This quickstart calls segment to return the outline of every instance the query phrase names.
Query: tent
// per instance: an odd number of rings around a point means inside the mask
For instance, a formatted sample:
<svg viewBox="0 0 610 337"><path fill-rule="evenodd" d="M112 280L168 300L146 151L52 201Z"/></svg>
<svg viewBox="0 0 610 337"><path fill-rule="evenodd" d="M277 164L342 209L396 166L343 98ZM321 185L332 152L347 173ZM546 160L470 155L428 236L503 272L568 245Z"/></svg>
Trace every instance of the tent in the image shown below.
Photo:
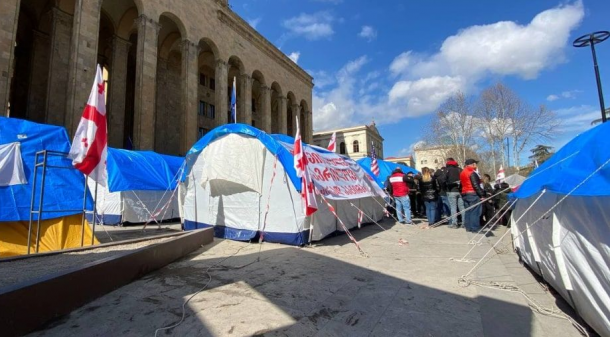
<svg viewBox="0 0 610 337"><path fill-rule="evenodd" d="M360 159L356 162L364 168L364 169L370 176L374 178L378 185L383 189L387 177L391 175L393 171L396 167L400 167L405 174L410 172L414 174L420 173L418 171L412 168L405 165L387 161L377 159L379 170L379 175L377 176L372 173L371 168L371 164L372 160L369 156L364 158Z"/></svg>
<svg viewBox="0 0 610 337"><path fill-rule="evenodd" d="M516 173L505 178L504 181L505 182L509 185L511 189L516 190L526 179L527 178Z"/></svg>
<svg viewBox="0 0 610 337"><path fill-rule="evenodd" d="M610 206L610 137L610 123L605 123L577 136L534 171L514 195L518 200L512 215L514 243L524 261L570 303L581 317L601 335L610 335Z"/></svg>
<svg viewBox="0 0 610 337"><path fill-rule="evenodd" d="M72 168L71 161L63 155L69 152L70 144L66 130L62 127L40 124L13 118L0 117L0 145L6 149L10 147L13 151L2 151L0 159L0 181L5 181L0 186L0 256L8 256L25 254L27 250L31 201L35 202L34 209L38 211L42 182L42 167L38 168L36 177L34 177L35 156L37 152L45 150L54 152L48 152L46 173L44 177L44 192L42 200L41 226L39 252L64 249L80 246L81 240L83 199L84 195L84 178L80 172ZM87 245L91 243L93 233L85 222L84 241ZM34 250L37 221L33 221L31 246ZM91 210L92 202L90 195L86 195L86 206ZM36 180L35 196L32 200L32 186ZM34 213L33 220L38 219ZM39 157L39 164L43 157Z"/></svg>
<svg viewBox="0 0 610 337"><path fill-rule="evenodd" d="M153 219L157 221L179 218L178 199L175 193L184 158L159 154L151 151L137 151L109 148L107 161L108 165L108 188L98 184L97 189L96 207L98 216L97 222L106 225L116 225L126 222L137 223L146 222ZM88 183L91 194L95 193L96 183L90 179Z"/></svg>
<svg viewBox="0 0 610 337"><path fill-rule="evenodd" d="M308 218L304 215L300 190L300 181L295 172L292 153L293 138L281 135L270 135L253 127L241 124L227 124L212 130L197 142L187 154L185 173L180 188L182 216L186 230L214 226L216 236L238 240L249 240L262 233L265 241L296 245L303 245L311 240L319 240L337 231L341 231L341 227L325 203L318 197L318 211ZM383 199L374 193L382 193L356 162L321 148L304 145L304 150L309 160L308 171L314 173L318 190L327 195L327 199L348 228L357 227L359 212L352 204L360 209L369 217L377 221L384 216ZM343 196L341 200L333 199L339 194ZM342 180L334 185L335 179Z"/></svg>

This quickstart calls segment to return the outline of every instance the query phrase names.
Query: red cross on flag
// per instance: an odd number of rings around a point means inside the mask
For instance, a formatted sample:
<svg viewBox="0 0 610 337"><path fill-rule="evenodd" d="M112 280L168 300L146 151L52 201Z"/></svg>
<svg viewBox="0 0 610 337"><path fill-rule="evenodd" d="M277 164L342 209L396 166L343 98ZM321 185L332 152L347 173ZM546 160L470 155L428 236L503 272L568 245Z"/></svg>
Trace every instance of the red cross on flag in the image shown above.
<svg viewBox="0 0 610 337"><path fill-rule="evenodd" d="M297 127L294 144L294 166L296 171L296 175L301 178L301 195L304 201L305 215L308 216L314 213L317 209L317 203L314 192L314 187L306 167L307 160L303 149L299 126L298 116L296 121Z"/></svg>
<svg viewBox="0 0 610 337"><path fill-rule="evenodd" d="M336 132L333 132L332 136L331 138L327 149L332 152L335 152L336 146Z"/></svg>
<svg viewBox="0 0 610 337"><path fill-rule="evenodd" d="M73 160L72 164L74 167L100 184L106 187L107 127L107 123L105 101L105 84L100 66L98 65L94 84L73 140L72 146L69 153L69 158Z"/></svg>

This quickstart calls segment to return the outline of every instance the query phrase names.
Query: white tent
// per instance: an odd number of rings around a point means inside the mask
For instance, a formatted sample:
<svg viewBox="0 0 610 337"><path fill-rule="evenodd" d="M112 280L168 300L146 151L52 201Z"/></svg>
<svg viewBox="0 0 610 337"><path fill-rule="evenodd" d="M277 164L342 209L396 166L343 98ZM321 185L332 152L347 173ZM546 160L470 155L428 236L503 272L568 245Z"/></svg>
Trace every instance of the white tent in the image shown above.
<svg viewBox="0 0 610 337"><path fill-rule="evenodd" d="M296 177L291 153L293 138L276 134L271 136L255 128L240 124L229 124L214 129L193 146L186 158L185 176L180 187L182 217L186 230L214 226L216 236L238 240L250 240L262 232L266 241L297 245L306 244L310 239L319 240L342 229L335 217L323 201L318 198L318 211L309 217L305 216L299 191L295 186L300 186L300 179ZM384 216L383 198L375 195L379 192L370 178L355 162L320 148L304 146L305 154L313 154L339 165L344 165L345 169L341 174L349 175L351 185L341 189L351 191L354 197L336 201L337 194L327 193L327 199L333 206L340 218L349 229L358 226L358 208L365 212L364 222L369 222L368 217L378 221ZM309 163L310 170L314 170L315 162Z"/></svg>
<svg viewBox="0 0 610 337"><path fill-rule="evenodd" d="M108 148L108 179L107 188L98 183L97 188L96 209L98 214L96 222L106 225L115 225L127 222L137 223L168 220L180 217L176 187L184 158L164 155L149 151L133 151ZM91 193L95 199L96 183L89 178L88 185Z"/></svg>
<svg viewBox="0 0 610 337"><path fill-rule="evenodd" d="M516 173L505 178L504 181L505 182L513 189L521 185L526 179L527 178Z"/></svg>
<svg viewBox="0 0 610 337"><path fill-rule="evenodd" d="M514 194L517 200L512 216L512 233L515 245L524 261L559 293L591 327L602 336L610 336L610 158L609 145L610 123L604 123L578 136L563 147L552 157L532 173Z"/></svg>

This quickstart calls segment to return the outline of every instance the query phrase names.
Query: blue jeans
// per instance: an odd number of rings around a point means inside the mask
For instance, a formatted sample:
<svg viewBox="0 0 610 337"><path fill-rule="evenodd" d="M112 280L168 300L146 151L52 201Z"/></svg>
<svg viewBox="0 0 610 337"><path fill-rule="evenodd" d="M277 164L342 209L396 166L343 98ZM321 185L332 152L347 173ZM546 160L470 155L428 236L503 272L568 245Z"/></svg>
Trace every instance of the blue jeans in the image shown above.
<svg viewBox="0 0 610 337"><path fill-rule="evenodd" d="M438 201L437 200L431 201L426 200L424 202L426 210L426 213L429 225L433 224L436 222L437 210L437 205Z"/></svg>
<svg viewBox="0 0 610 337"><path fill-rule="evenodd" d="M464 209L464 203L460 192L447 192L447 197L450 208L451 219L450 220L450 225L452 225L457 226L458 222L457 220L457 216L458 208L461 213ZM464 216L461 217L464 218Z"/></svg>
<svg viewBox="0 0 610 337"><path fill-rule="evenodd" d="M405 222L410 223L411 221L411 210L409 197L407 194L406 196L400 197L395 197L396 207L397 214L399 222Z"/></svg>
<svg viewBox="0 0 610 337"><path fill-rule="evenodd" d="M446 196L440 196L441 205L440 210L440 212L441 216L443 213L445 216L449 216L451 215L451 211L448 197Z"/></svg>
<svg viewBox="0 0 610 337"><path fill-rule="evenodd" d="M480 203L481 200L479 196L475 194L466 194L462 196L464 202L464 206L467 208L472 206L478 203L478 205L469 210L465 211L464 222L464 226L467 230L474 231L478 231L480 228L480 218L482 210L482 206Z"/></svg>

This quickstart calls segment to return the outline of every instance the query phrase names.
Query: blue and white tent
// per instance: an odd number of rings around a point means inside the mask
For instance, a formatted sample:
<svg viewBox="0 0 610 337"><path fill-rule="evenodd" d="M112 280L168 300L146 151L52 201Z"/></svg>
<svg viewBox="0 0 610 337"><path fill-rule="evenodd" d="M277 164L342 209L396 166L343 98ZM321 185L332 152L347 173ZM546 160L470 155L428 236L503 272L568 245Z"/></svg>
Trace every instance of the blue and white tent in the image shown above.
<svg viewBox="0 0 610 337"><path fill-rule="evenodd" d="M151 151L136 151L108 148L108 189L98 184L97 201L96 208L99 222L106 225L114 225L127 222L136 223L151 221L161 221L180 217L176 189L182 167L184 162L184 158L159 154ZM95 193L96 183L90 179L88 183L91 193Z"/></svg>
<svg viewBox="0 0 610 337"><path fill-rule="evenodd" d="M518 200L512 215L514 243L524 261L558 291L600 335L610 335L610 139L610 123L604 123L576 137L533 172L514 194Z"/></svg>
<svg viewBox="0 0 610 337"><path fill-rule="evenodd" d="M265 241L297 245L302 245L311 240L319 240L341 229L336 220L323 201L318 200L318 211L308 218L304 215L300 193L300 178L296 177L291 150L294 138L282 135L270 135L253 127L241 124L228 124L213 129L196 143L187 154L185 174L181 187L181 207L185 230L215 226L215 236L238 240L248 240L263 232ZM378 221L384 216L383 199L379 197L365 197L351 200L329 200L346 226L352 228L358 225L358 211L350 203L363 210L367 216ZM306 150L343 160L339 156L319 147L311 147L304 144ZM352 165L362 177L366 175L355 162L348 159ZM367 178L358 179L372 189L372 182Z"/></svg>
<svg viewBox="0 0 610 337"><path fill-rule="evenodd" d="M379 176L374 175L371 169L371 164L372 160L369 156L358 160L357 159L357 163L364 168L364 169L370 176L374 178L378 185L383 189L386 180L388 176L390 176L395 168L400 167L405 174L410 172L414 174L418 174L418 171L412 168L405 165L387 161L377 159L379 170Z"/></svg>

